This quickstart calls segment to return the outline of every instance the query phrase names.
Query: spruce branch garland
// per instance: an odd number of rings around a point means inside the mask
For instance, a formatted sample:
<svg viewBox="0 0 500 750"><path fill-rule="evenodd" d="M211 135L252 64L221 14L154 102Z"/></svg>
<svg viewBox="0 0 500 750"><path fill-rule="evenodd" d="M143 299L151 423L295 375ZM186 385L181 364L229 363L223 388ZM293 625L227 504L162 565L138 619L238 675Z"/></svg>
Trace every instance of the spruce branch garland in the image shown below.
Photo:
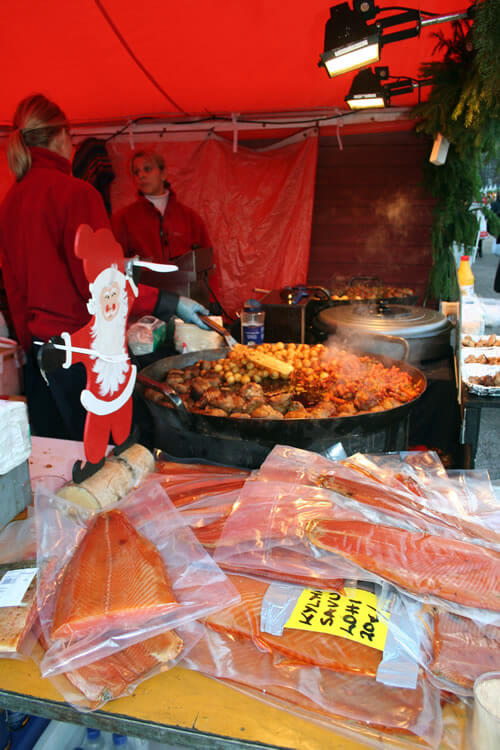
<svg viewBox="0 0 500 750"><path fill-rule="evenodd" d="M481 153L486 160L498 156L500 141L500 0L484 0L475 4L472 27L470 20L453 23L453 36L447 39L442 32L436 34L436 50L445 52L442 61L422 64L420 71L421 77L432 77L433 83L428 100L414 108L412 113L416 120L416 131L434 138L439 132L450 141L450 146L446 162L443 166L435 166L426 162L424 169L424 185L427 191L437 199L432 232L433 266L429 277L428 293L437 299L458 299L458 293L454 258L452 252L453 244L462 245L470 251L474 245L478 229L478 219L470 210L471 203L480 200L481 179L480 175ZM482 210L492 222L493 232L495 221L487 208Z"/></svg>

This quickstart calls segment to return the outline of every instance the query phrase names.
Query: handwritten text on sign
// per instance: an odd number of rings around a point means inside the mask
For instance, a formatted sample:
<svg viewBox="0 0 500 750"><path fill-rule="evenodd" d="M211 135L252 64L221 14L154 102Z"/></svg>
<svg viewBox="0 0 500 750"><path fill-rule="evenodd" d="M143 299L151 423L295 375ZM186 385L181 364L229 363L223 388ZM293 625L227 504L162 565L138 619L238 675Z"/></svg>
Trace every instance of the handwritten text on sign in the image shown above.
<svg viewBox="0 0 500 750"><path fill-rule="evenodd" d="M313 632L321 632L349 639L377 649L383 651L387 634L386 613L383 622L379 619L377 611L377 599L374 593L360 589L345 588L345 595L332 591L305 589L301 594L285 627Z"/></svg>

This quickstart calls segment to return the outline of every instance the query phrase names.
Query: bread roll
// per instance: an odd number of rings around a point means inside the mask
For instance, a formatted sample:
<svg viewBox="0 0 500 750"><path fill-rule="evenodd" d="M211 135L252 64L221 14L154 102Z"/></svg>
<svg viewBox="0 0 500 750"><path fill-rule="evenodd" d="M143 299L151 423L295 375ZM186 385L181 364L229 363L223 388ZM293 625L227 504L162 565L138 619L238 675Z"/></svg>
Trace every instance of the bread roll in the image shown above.
<svg viewBox="0 0 500 750"><path fill-rule="evenodd" d="M102 509L120 500L139 484L145 476L154 470L155 462L152 453L142 445L134 444L118 456L110 455L106 459L103 467L93 475L79 484L70 482L58 491L57 495L73 503L89 509Z"/></svg>

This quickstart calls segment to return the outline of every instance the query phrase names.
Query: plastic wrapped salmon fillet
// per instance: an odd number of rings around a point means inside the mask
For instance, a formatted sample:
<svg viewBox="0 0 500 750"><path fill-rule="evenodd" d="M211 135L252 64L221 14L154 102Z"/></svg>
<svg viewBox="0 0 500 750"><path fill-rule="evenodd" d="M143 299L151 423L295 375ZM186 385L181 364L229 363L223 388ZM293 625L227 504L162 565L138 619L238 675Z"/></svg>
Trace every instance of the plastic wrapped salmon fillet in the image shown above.
<svg viewBox="0 0 500 750"><path fill-rule="evenodd" d="M212 629L251 640L259 649L273 653L289 663L306 664L344 673L363 674L375 678L382 683L405 688L415 687L420 667L427 667L432 656L429 619L420 604L393 591L387 598L380 587L354 581L343 583L335 590L329 589L320 594L318 589L263 579L259 576L230 575L230 579L240 593L241 601L207 617L204 622ZM298 627L289 621L298 604L307 624L303 621Z"/></svg>
<svg viewBox="0 0 500 750"><path fill-rule="evenodd" d="M259 570L270 567L270 554L275 548L292 549L311 561L311 579L314 561L321 561L328 578L354 579L394 584L400 591L428 604L441 606L484 623L500 624L500 577L499 553L494 549L443 535L426 533L403 521L358 503L355 507L334 493L315 487L255 479L247 482L221 530L214 554L216 561L227 571L253 573L257 560ZM276 577L287 570L282 567ZM282 580L294 581L290 576Z"/></svg>
<svg viewBox="0 0 500 750"><path fill-rule="evenodd" d="M365 742L375 748L390 747L399 748L427 746L436 749L442 730L442 722L439 693L421 674L415 690L387 687L364 675L343 674L313 666L300 666L259 650L249 639L214 631L208 627L204 636L179 665L228 682L234 686L254 690L256 696L262 700L323 723L335 731L352 730L351 737ZM387 733L385 739L380 733Z"/></svg>
<svg viewBox="0 0 500 750"><path fill-rule="evenodd" d="M434 632L433 641L434 657L430 667L432 673L443 680L462 687L466 689L465 694L471 695L474 682L482 673L500 670L500 628L492 625L483 625L470 619L441 610L435 610L434 617Z"/></svg>
<svg viewBox="0 0 500 750"><path fill-rule="evenodd" d="M371 676L375 677L382 658L381 651L353 641L325 633L312 633L295 629L285 629L280 637L261 630L260 622L263 600L270 584L251 577L231 575L230 579L240 593L241 601L206 618L205 622L212 629L229 634L251 639L257 647L282 656L292 663L307 664L337 671Z"/></svg>
<svg viewBox="0 0 500 750"><path fill-rule="evenodd" d="M224 492L231 492L236 491L242 488L247 478L239 478L235 479L234 476L218 476L212 473L206 477L201 477L194 480L190 479L183 482L165 482L162 475L154 475L153 479L158 481L168 494L170 499L175 506L179 508L192 503L201 501L215 494L220 494Z"/></svg>
<svg viewBox="0 0 500 750"><path fill-rule="evenodd" d="M311 544L340 556L413 594L430 596L468 607L500 613L500 552L466 542L360 521L333 520L329 518L312 521L306 531Z"/></svg>
<svg viewBox="0 0 500 750"><path fill-rule="evenodd" d="M173 478L177 475L194 477L199 475L204 476L208 474L225 475L231 475L245 477L249 475L250 471L233 467L225 466L213 464L186 463L170 461L163 458L161 451L156 458L155 471L166 475Z"/></svg>
<svg viewBox="0 0 500 750"><path fill-rule="evenodd" d="M415 452L391 455L370 455L356 454L343 461L342 465L352 469L396 493L396 499L401 498L402 503L415 511L458 531L463 537L473 541L481 541L500 548L500 512L489 476L486 471L438 471L435 464L431 460L432 454Z"/></svg>
<svg viewBox="0 0 500 750"><path fill-rule="evenodd" d="M251 574L267 579L285 582L301 586L340 591L344 584L344 578L334 574L335 570L332 565L311 557L309 548L299 543L296 548L283 548L276 546L267 551L260 552L259 550L243 553L240 557L234 554L229 560L219 563L224 571L235 573ZM195 529L198 539L200 534ZM203 532L204 528L198 531Z"/></svg>
<svg viewBox="0 0 500 750"><path fill-rule="evenodd" d="M63 638L74 639L102 629L112 628L117 625L132 629L179 606L174 596L165 566L156 546L136 530L124 513L116 509L94 515L64 570L59 584L52 622L51 639Z"/></svg>
<svg viewBox="0 0 500 750"><path fill-rule="evenodd" d="M364 506L385 514L396 523L411 524L414 529L500 548L500 514L488 477L469 481L467 488L440 472L430 453L429 460L425 461L427 454L416 452L393 456L368 456L357 454L341 461L331 461L314 453L286 446L275 446L262 465L257 475L259 480L288 482L295 485L314 485L333 491L336 502L348 503L350 507ZM417 473L414 465L418 460L423 464Z"/></svg>
<svg viewBox="0 0 500 750"><path fill-rule="evenodd" d="M40 571L37 596L41 627L47 646L41 666L42 675L47 676L78 669L166 631L174 629L229 604L238 598L237 592L210 556L206 553L158 483L148 482L117 505L102 512L93 513L53 496L39 488L35 500L37 526L40 531L37 563Z"/></svg>
<svg viewBox="0 0 500 750"><path fill-rule="evenodd" d="M141 682L176 665L183 654L187 654L203 634L203 630L197 622L184 624L175 630L168 630L80 668L57 675L53 675L49 679L66 701L81 711L91 711L100 708L109 701L132 693ZM35 618L31 631L24 639L23 649L37 664L41 663L48 645L41 630L39 618Z"/></svg>

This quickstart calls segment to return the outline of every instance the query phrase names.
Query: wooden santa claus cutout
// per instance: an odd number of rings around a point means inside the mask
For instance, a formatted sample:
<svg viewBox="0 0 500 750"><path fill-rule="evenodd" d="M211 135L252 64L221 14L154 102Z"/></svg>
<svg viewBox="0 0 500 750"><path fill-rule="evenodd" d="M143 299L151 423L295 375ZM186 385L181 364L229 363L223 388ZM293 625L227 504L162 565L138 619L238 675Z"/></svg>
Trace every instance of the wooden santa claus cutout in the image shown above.
<svg viewBox="0 0 500 750"><path fill-rule="evenodd" d="M87 305L91 318L88 324L72 334L63 333L41 348L39 358L41 370L55 368L46 366L51 351L59 356L57 365L67 368L78 362L84 363L87 375L86 388L82 391L80 400L87 412L83 438L85 454L87 462L83 467L78 460L73 467L73 481L80 482L94 473L103 465L108 444L112 438L116 445L114 451L116 455L129 446L132 421L132 398L136 377L136 366L131 364L127 348L127 319L139 289L133 279L134 259L125 261L122 249L109 229L99 229L95 233L89 225L81 225L76 233L74 254L82 260L85 274L89 282L90 298ZM160 270L177 270L176 266L163 266ZM137 260L137 265L146 265Z"/></svg>

